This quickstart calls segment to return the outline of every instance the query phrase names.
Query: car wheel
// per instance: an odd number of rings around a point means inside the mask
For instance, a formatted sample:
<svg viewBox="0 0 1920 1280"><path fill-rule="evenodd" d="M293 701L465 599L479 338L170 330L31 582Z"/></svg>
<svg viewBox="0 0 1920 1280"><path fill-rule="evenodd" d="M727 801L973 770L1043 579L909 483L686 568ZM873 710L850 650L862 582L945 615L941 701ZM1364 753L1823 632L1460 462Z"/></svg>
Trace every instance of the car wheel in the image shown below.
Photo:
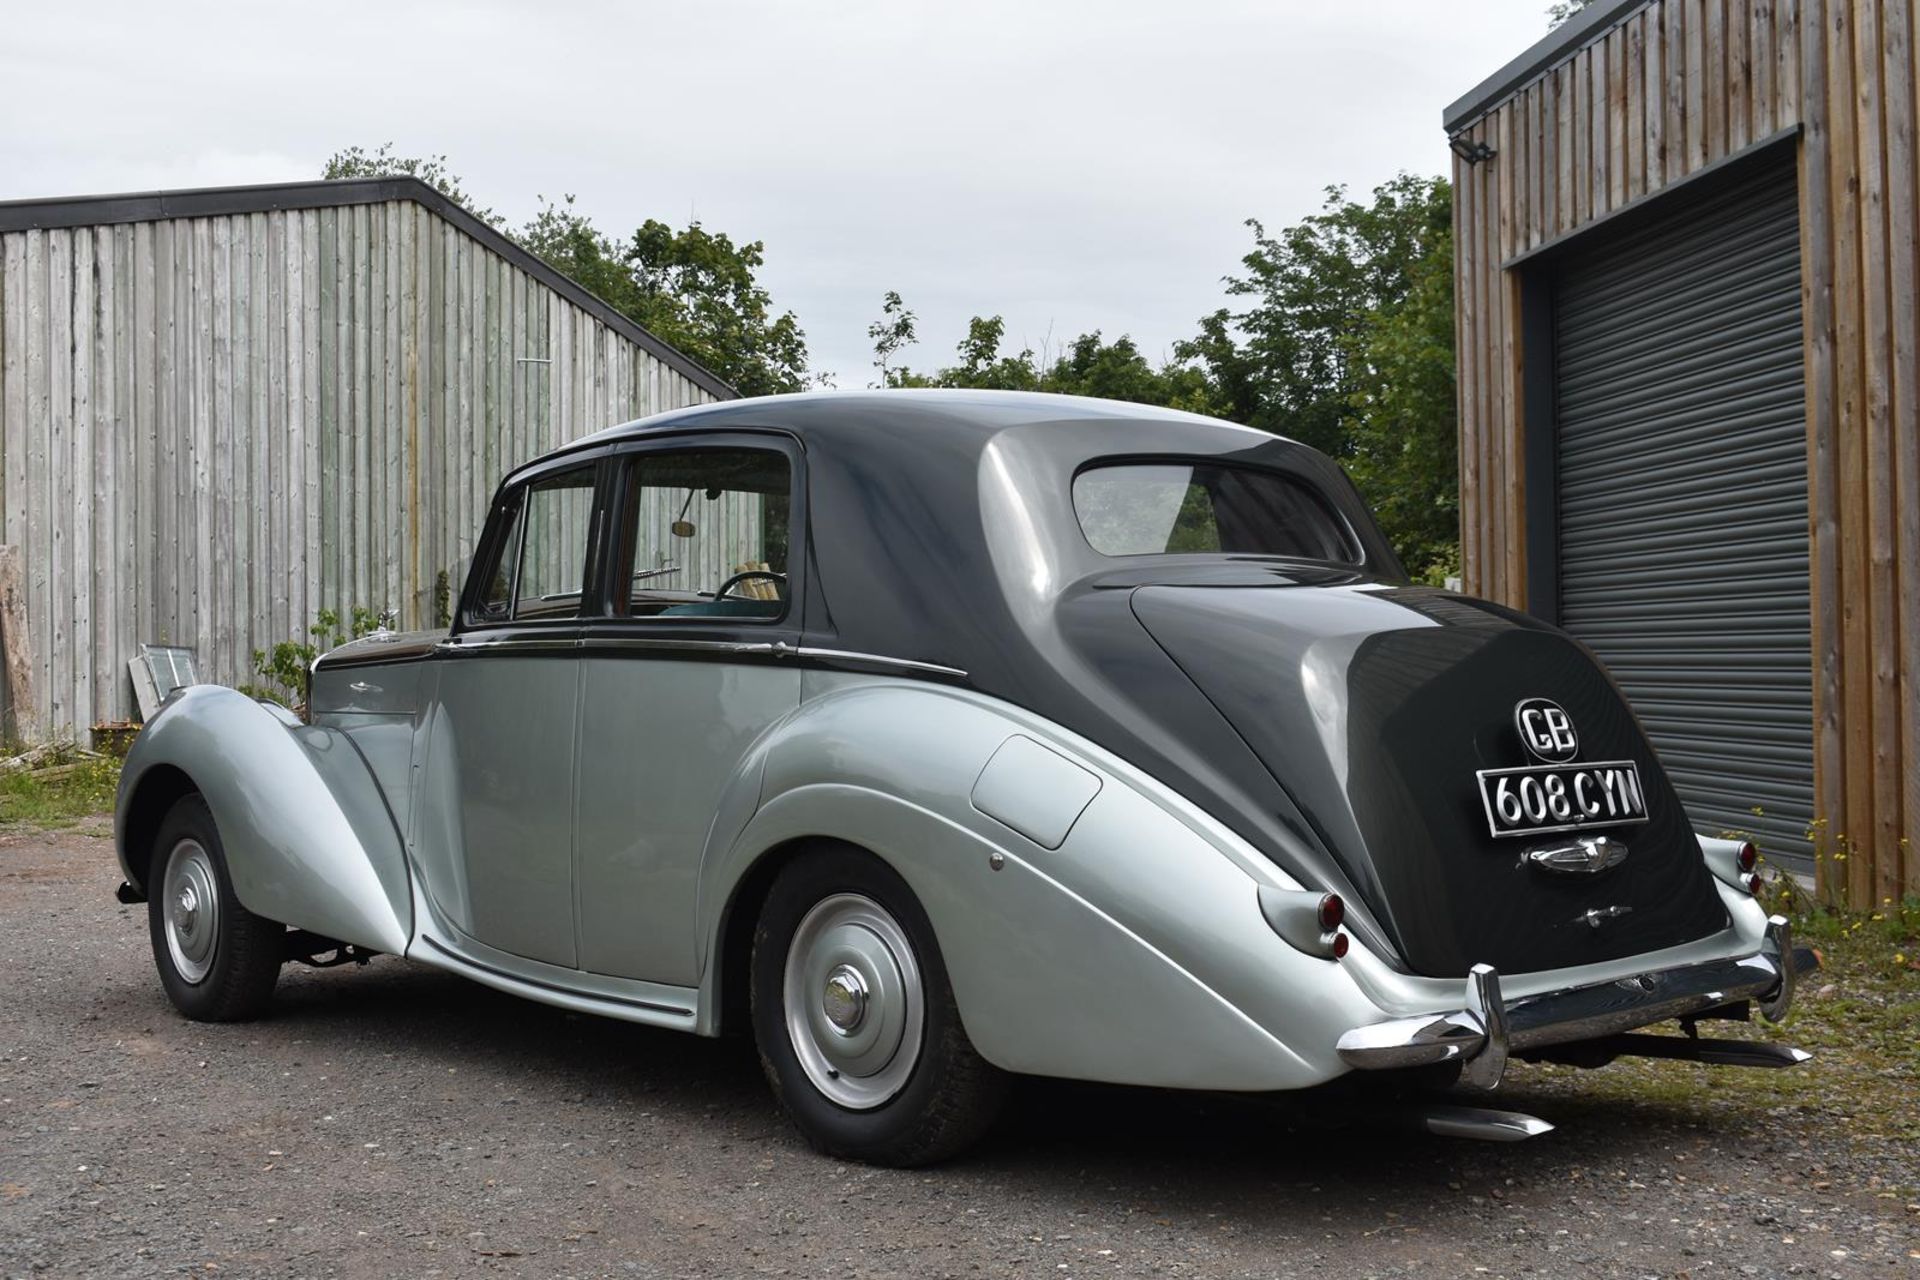
<svg viewBox="0 0 1920 1280"><path fill-rule="evenodd" d="M823 1153L886 1165L911 1166L942 1160L971 1144L990 1126L1006 1093L1006 1076L979 1057L968 1039L927 917L903 880L876 857L849 847L827 847L805 854L780 872L757 921L751 964L752 1021L765 1072L781 1104L810 1143Z"/></svg>
<svg viewBox="0 0 1920 1280"><path fill-rule="evenodd" d="M161 982L173 1004L188 1018L200 1021L238 1021L260 1016L269 1004L283 957L285 927L248 912L234 896L219 834L204 798L194 793L177 801L160 825L150 864L148 908L151 942Z"/></svg>

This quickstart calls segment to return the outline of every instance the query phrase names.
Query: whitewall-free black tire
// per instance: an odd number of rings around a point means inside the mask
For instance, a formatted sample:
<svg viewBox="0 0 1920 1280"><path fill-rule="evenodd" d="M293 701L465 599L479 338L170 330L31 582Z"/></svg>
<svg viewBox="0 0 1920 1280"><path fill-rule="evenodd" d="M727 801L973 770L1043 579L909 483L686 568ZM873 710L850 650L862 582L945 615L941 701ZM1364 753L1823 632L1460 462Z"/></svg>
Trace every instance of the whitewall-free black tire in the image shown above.
<svg viewBox="0 0 1920 1280"><path fill-rule="evenodd" d="M235 898L218 830L203 798L195 792L177 800L160 825L149 865L147 892L151 943L159 976L170 1000L186 1017L200 1021L238 1021L258 1017L268 1008L283 958L285 927L247 911Z"/></svg>
<svg viewBox="0 0 1920 1280"><path fill-rule="evenodd" d="M928 918L902 878L877 857L848 845L825 845L798 856L774 880L757 922L751 962L752 1021L763 1067L777 1097L804 1137L823 1153L885 1165L914 1166L945 1159L977 1140L992 1123L1006 1094L1006 1076L981 1058L968 1040Z"/></svg>

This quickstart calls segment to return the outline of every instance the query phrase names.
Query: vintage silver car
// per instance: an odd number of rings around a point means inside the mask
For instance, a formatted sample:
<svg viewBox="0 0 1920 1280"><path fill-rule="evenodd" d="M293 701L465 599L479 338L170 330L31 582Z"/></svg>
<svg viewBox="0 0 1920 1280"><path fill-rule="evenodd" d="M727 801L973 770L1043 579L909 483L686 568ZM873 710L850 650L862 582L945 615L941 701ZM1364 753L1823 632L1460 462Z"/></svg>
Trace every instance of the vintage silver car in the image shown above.
<svg viewBox="0 0 1920 1280"><path fill-rule="evenodd" d="M1211 419L1102 401L1002 393L876 392L744 400L677 411L593 435L517 469L500 485L449 632L373 635L320 657L311 673L310 722L220 686L180 691L145 727L127 759L115 820L125 902L147 901L161 983L187 1017L222 1021L261 1014L283 963L398 955L565 1008L708 1035L751 1029L773 1088L805 1137L828 1152L905 1165L950 1155L983 1131L1014 1073L1195 1090L1294 1091L1358 1071L1439 1074L1491 1088L1512 1056L1596 1065L1628 1053L1777 1067L1806 1056L1762 1041L1700 1037L1699 1020L1781 1017L1810 958L1756 902L1751 849L1695 833L1623 696L1582 645L1523 613L1412 585L1340 469L1303 445ZM1434 1127L1511 1138L1548 1127L1515 1113L1453 1110ZM1675 1018L1686 1036L1633 1034Z"/></svg>

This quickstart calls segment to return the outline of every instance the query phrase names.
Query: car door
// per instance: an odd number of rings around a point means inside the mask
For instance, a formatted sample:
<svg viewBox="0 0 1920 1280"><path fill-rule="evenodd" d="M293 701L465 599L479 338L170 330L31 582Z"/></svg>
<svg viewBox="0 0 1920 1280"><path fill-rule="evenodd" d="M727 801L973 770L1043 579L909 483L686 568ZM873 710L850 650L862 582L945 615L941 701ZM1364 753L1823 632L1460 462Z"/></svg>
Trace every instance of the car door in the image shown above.
<svg viewBox="0 0 1920 1280"><path fill-rule="evenodd" d="M743 761L755 740L800 702L800 671L785 655L799 644L803 515L802 452L790 436L746 432L677 437L626 448L614 455L615 517L609 521L610 593L606 618L587 627L583 641L576 865L580 968L596 973L692 987L698 980L693 921L699 863L722 798L758 783L742 776Z"/></svg>
<svg viewBox="0 0 1920 1280"><path fill-rule="evenodd" d="M604 606L596 564L606 452L595 457L562 457L505 492L462 607L461 627L442 647L429 738L416 859L435 908L472 941L513 956L574 968L577 960L574 908L574 793L581 681L580 642L586 622Z"/></svg>

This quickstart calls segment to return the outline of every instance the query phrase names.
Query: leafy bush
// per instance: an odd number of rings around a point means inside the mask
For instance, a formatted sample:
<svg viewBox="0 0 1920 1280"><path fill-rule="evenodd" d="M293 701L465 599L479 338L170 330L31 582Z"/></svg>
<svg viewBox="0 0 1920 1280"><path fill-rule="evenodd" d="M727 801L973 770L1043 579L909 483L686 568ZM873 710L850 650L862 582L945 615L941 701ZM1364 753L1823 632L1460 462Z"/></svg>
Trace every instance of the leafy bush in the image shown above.
<svg viewBox="0 0 1920 1280"><path fill-rule="evenodd" d="M299 710L304 708L308 674L314 660L320 653L371 633L381 626L381 615L360 605L352 605L349 611L347 629L343 631L338 613L330 609L321 609L307 629L308 640L279 642L269 650L255 649L252 653L252 668L258 682L239 685L239 691L251 697Z"/></svg>

